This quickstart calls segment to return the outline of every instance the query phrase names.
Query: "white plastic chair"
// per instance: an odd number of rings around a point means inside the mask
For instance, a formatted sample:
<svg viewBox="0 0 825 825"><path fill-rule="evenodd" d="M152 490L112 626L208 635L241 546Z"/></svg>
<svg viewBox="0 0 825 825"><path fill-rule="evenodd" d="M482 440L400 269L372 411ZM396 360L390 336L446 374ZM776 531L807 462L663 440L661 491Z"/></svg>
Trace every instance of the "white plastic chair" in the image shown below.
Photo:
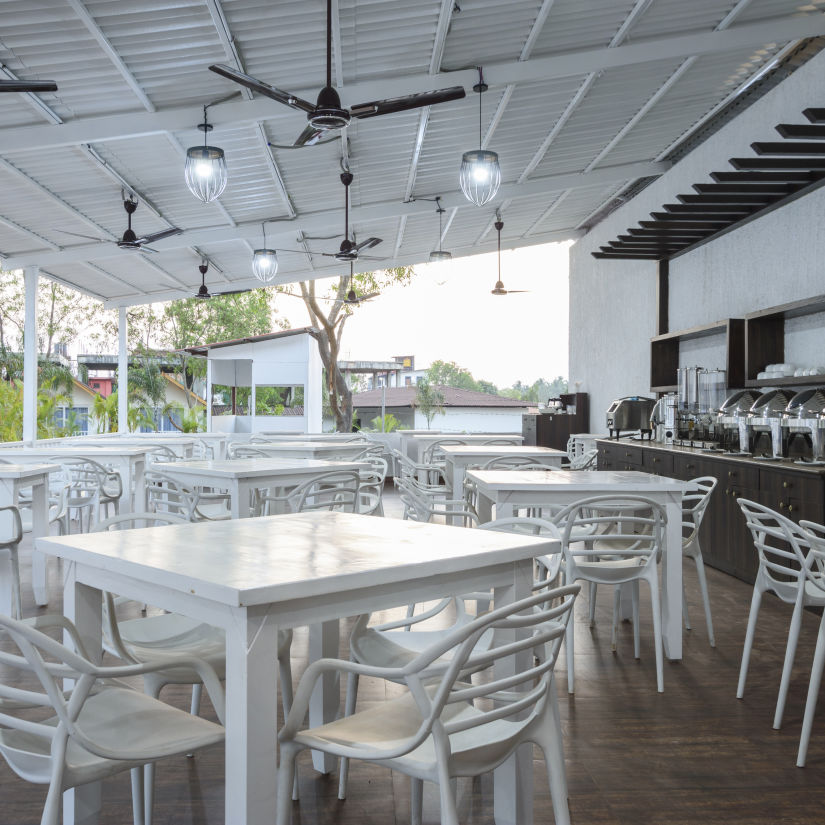
<svg viewBox="0 0 825 825"><path fill-rule="evenodd" d="M264 450L247 444L237 443L230 443L227 447L227 458L231 459L252 458L271 458L271 454Z"/></svg>
<svg viewBox="0 0 825 825"><path fill-rule="evenodd" d="M595 470L597 463L597 449L592 449L570 459L569 465L563 469L572 470Z"/></svg>
<svg viewBox="0 0 825 825"><path fill-rule="evenodd" d="M19 509L13 505L0 507L0 525L2 525L2 532L0 532L0 552L4 552L9 555L11 602L11 611L12 618L18 619L22 618L22 606L18 548L24 532Z"/></svg>
<svg viewBox="0 0 825 825"><path fill-rule="evenodd" d="M132 773L133 815L136 825L144 823L143 794L141 790L142 767L159 759L190 752L224 742L224 727L191 715L159 701L114 679L150 675L157 667L195 669L209 691L218 716L223 721L224 706L223 693L215 674L206 663L187 656L169 657L161 664L132 664L109 667L95 666L84 652L75 628L64 617L44 616L22 622L0 614L0 629L10 636L19 652L0 651L2 668L35 675L42 688L20 689L0 680L0 752L17 775L30 782L49 785L40 825L58 825L62 791L128 770ZM77 653L43 634L41 629L61 628L75 640ZM53 709L53 717L33 722L25 712L38 707ZM63 679L74 679L74 687L64 692Z"/></svg>
<svg viewBox="0 0 825 825"><path fill-rule="evenodd" d="M495 520L478 525L479 529L489 530L535 536L541 536L558 540L563 539L556 524L545 519L529 517L514 516ZM540 583L547 585L555 583L560 571L563 556L561 552L548 554L536 558L536 586Z"/></svg>
<svg viewBox="0 0 825 825"><path fill-rule="evenodd" d="M472 504L466 498L456 499L447 499L431 495L428 489L418 484L415 479L408 478L398 481L397 487L400 500L404 507L402 519L423 522L431 522L434 518L445 519L450 524L467 527L477 525L479 521L477 512L472 508Z"/></svg>
<svg viewBox="0 0 825 825"><path fill-rule="evenodd" d="M550 471L557 468L538 462L532 458L524 456L513 455L507 456L505 455L492 458L480 465L479 469L484 470L543 470Z"/></svg>
<svg viewBox="0 0 825 825"><path fill-rule="evenodd" d="M658 692L663 692L663 646L657 563L663 546L666 515L663 507L651 499L629 495L615 496L605 495L582 499L564 508L553 519L561 525L566 582L571 583L581 580L597 584L608 584L615 587L615 603L619 597L618 585L631 583L632 589L634 641L634 657L640 659L639 604L639 580L645 580L650 588L654 635ZM567 631L566 648L569 693L574 693L574 624L570 624ZM615 650L617 628L615 606L612 639Z"/></svg>
<svg viewBox="0 0 825 825"><path fill-rule="evenodd" d="M361 481L357 471L336 471L324 472L296 488L288 495L293 503L293 512L301 512L315 510L330 510L355 513L359 511L359 492Z"/></svg>
<svg viewBox="0 0 825 825"><path fill-rule="evenodd" d="M396 484L406 479L412 479L424 486L434 495L447 496L449 492L444 467L435 468L431 465L414 462L396 448L390 451L394 464L393 474ZM429 475L433 472L437 473L437 481L433 480Z"/></svg>
<svg viewBox="0 0 825 825"><path fill-rule="evenodd" d="M540 746L547 765L556 825L569 825L561 727L552 672L578 586L543 591L496 610L459 627L407 660L385 668L326 658L310 664L299 682L294 705L279 735L282 756L279 770L277 825L289 824L291 807L288 794L294 780L296 755L309 747L341 757L365 759L411 776L412 824L420 825L424 780L439 784L442 825L459 825L451 782L457 776L479 775L495 769L527 741ZM317 728L300 730L317 681L330 671L405 683L409 692ZM513 672L512 659L516 654L529 655L539 646L547 650L542 660ZM494 640L490 647L478 651L479 640L491 631L504 632L505 641ZM470 684L467 673L495 669L481 684ZM561 604L551 608L553 599L561 599Z"/></svg>
<svg viewBox="0 0 825 825"><path fill-rule="evenodd" d="M786 651L773 724L773 729L780 729L802 620L802 612L807 606L825 607L825 590L815 585L807 576L817 556L810 553L811 533L780 514L758 503L745 499L738 500L759 557L759 565L755 580L737 689L737 699L743 697L761 600L764 592L772 592L783 602L794 605L787 641Z"/></svg>
<svg viewBox="0 0 825 825"><path fill-rule="evenodd" d="M710 646L715 648L715 642L707 583L699 537L700 528L711 496L717 484L717 479L709 475L689 480L693 488L682 495L683 557L695 562L703 603ZM686 595L686 589L683 580L683 614L686 628L690 631L691 627Z"/></svg>
<svg viewBox="0 0 825 825"><path fill-rule="evenodd" d="M804 767L811 734L817 701L821 685L823 670L825 666L825 611L820 623L811 672L797 760L797 767ZM809 553L813 563L806 569L808 580L813 587L822 591L825 598L825 526L809 521L801 521L799 526L810 534L811 542Z"/></svg>
<svg viewBox="0 0 825 825"><path fill-rule="evenodd" d="M387 461L378 454L366 454L361 460L369 463L371 469L359 471L358 511L362 514L384 515L383 504L383 493L388 466Z"/></svg>
<svg viewBox="0 0 825 825"><path fill-rule="evenodd" d="M184 518L189 521L202 521L227 520L232 516L228 508L230 498L228 494L219 492L209 492L189 488L178 479L155 466L144 474L144 480L148 510L152 512L173 514Z"/></svg>

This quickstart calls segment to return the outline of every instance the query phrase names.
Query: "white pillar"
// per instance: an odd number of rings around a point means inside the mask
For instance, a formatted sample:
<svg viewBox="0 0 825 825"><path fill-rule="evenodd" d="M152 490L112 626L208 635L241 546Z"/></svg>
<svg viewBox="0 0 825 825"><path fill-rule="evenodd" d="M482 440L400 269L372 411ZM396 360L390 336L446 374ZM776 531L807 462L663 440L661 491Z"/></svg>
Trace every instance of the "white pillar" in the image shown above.
<svg viewBox="0 0 825 825"><path fill-rule="evenodd" d="M128 362L127 339L128 326L126 306L119 307L118 328L119 341L117 382L118 386L118 432L124 433L128 432Z"/></svg>
<svg viewBox="0 0 825 825"><path fill-rule="evenodd" d="M37 337L37 297L39 277L39 266L29 266L24 269L25 300L24 333L23 415L23 430L22 437L25 442L33 442L37 436L37 392L38 388L37 357L38 342Z"/></svg>
<svg viewBox="0 0 825 825"><path fill-rule="evenodd" d="M212 398L213 394L212 383L212 360L207 357L206 388L205 398L206 402L206 432L212 432Z"/></svg>

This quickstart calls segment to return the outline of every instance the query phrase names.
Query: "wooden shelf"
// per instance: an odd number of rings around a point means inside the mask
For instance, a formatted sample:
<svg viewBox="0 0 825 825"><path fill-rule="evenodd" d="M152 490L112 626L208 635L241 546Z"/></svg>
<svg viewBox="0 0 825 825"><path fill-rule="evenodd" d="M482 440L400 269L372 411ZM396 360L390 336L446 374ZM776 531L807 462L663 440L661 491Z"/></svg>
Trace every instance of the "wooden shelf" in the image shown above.
<svg viewBox="0 0 825 825"><path fill-rule="evenodd" d="M745 377L745 368L744 348L745 336L743 319L725 319L713 323L657 336L651 339L651 370L650 391L660 393L678 391L675 381L679 364L679 351L681 342L699 339L718 335L725 336L725 352L726 386L731 387L740 387L744 385Z"/></svg>
<svg viewBox="0 0 825 825"><path fill-rule="evenodd" d="M745 383L745 388L780 387L787 387L819 385L825 386L825 374L805 376L794 377L792 376L772 379L748 379Z"/></svg>

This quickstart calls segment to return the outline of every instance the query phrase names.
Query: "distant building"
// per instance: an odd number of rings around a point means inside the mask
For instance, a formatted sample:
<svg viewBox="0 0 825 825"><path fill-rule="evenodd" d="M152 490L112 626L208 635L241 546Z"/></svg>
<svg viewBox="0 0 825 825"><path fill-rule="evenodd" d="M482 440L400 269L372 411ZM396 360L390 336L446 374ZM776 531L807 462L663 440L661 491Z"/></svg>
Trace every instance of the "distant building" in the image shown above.
<svg viewBox="0 0 825 825"><path fill-rule="evenodd" d="M428 427L446 432L483 432L520 433L522 429L522 414L531 406L528 402L496 395L446 386L436 386L444 397L444 413L435 415ZM428 425L425 417L416 406L416 387L412 383L406 386L381 388L353 394L353 407L356 412L355 417L363 427L369 427L372 419L380 416L383 397L385 413L391 413L402 422L402 426L409 429L427 429Z"/></svg>

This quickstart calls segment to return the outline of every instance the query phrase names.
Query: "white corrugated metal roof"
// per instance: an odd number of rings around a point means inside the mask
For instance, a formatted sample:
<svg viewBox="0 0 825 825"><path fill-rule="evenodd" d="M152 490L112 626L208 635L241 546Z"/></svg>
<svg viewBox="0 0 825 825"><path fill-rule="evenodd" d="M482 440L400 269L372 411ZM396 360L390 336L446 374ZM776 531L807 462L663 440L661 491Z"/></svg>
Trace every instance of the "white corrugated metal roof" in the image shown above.
<svg viewBox="0 0 825 825"><path fill-rule="evenodd" d="M235 64L264 81L313 101L325 80L325 3L321 0L6 0L0 7L0 62L6 71L26 79L56 79L59 91L38 96L0 94L0 254L7 266L38 265L44 273L117 305L191 294L201 281L196 267L202 254L212 261L207 282L214 291L252 286L251 250L260 244L265 221L268 244L290 251L280 253L279 282L340 274L348 267L328 256L343 239L343 190L338 176L346 164L356 176L351 189L351 227L357 238L382 237L381 264L359 261L356 268L426 261L439 240L433 197L440 194L447 210L443 248L462 255L494 249L492 224L497 207L504 218L503 244L517 246L576 236L577 227L632 180L662 171L660 157L790 43L802 37L825 34L825 0L450 0L337 0L334 20L332 74L345 105L453 85L464 86L468 97L434 107L354 122L343 141L299 149L287 148L307 123L304 114L248 91L223 101L241 88L207 70L212 62ZM479 209L465 201L457 185L461 153L478 145L478 98L471 89L479 65L491 87L481 100L484 143L501 157L502 189L494 201ZM206 104L215 127L208 140L226 151L230 182L218 203L203 205L190 195L183 181L183 152L203 138L197 127ZM157 243L155 255L125 253L114 244L127 225L121 199L124 186L142 201L132 221L140 235L178 226L182 234Z"/></svg>

